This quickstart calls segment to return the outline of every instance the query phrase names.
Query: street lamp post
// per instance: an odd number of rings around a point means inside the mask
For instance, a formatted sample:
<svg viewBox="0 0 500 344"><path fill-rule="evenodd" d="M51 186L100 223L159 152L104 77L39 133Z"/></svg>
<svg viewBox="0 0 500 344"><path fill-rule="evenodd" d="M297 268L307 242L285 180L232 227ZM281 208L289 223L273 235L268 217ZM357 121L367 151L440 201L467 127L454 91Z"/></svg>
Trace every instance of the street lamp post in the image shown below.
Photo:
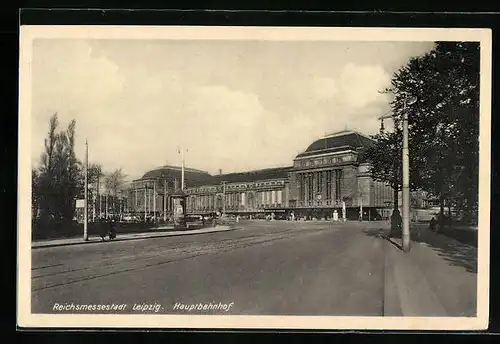
<svg viewBox="0 0 500 344"><path fill-rule="evenodd" d="M403 137L402 160L402 172L403 176L402 185L402 247L404 252L410 252L410 206L409 183L409 147L408 143L409 139L408 118L407 106L413 104L418 100L414 97L411 97L403 99L403 112L402 117ZM392 117L392 115L387 114L380 117L381 123L381 132L383 132L383 119Z"/></svg>
<svg viewBox="0 0 500 344"><path fill-rule="evenodd" d="M85 166L84 187L84 240L87 241L88 239L88 143L86 139L85 146Z"/></svg>
<svg viewBox="0 0 500 344"><path fill-rule="evenodd" d="M184 191L185 186L184 183L185 185L184 179L185 181L185 159L184 155L186 151L187 153L187 149L181 148L179 148L177 152L181 154L181 161L182 159L181 168L181 188L180 186L181 191Z"/></svg>
<svg viewBox="0 0 500 344"><path fill-rule="evenodd" d="M147 186L145 183L144 190L144 220L146 223L147 217Z"/></svg>
<svg viewBox="0 0 500 344"><path fill-rule="evenodd" d="M156 222L156 180L154 180L153 183L153 220L155 224Z"/></svg>
<svg viewBox="0 0 500 344"><path fill-rule="evenodd" d="M166 181L164 178L164 185L163 202L163 221L166 222L166 213L167 209L166 205L167 197L167 192Z"/></svg>
<svg viewBox="0 0 500 344"><path fill-rule="evenodd" d="M410 249L410 205L409 182L409 150L408 143L409 139L408 124L408 118L407 105L411 105L416 102L416 98L404 99L403 118L403 147L402 151L403 175L402 191L403 195L402 200L403 211L402 218L403 222L402 235L402 241L403 250L407 253Z"/></svg>

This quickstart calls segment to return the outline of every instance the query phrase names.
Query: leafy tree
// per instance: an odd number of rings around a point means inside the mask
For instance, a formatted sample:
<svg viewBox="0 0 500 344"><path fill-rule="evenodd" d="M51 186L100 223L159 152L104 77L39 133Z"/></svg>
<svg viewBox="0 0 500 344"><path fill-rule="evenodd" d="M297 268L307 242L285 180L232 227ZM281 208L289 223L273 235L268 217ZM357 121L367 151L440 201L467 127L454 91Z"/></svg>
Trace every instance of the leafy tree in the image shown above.
<svg viewBox="0 0 500 344"><path fill-rule="evenodd" d="M74 120L70 122L66 130L58 131L59 122L57 112L50 118L48 135L45 141L45 151L41 154L40 166L32 171L33 208L40 209L40 224L47 229L55 230L57 228L50 228L54 222L61 224L72 220L75 212L75 200L82 186L80 175L81 171L80 163L76 157L74 150L75 146L75 133L76 123Z"/></svg>
<svg viewBox="0 0 500 344"><path fill-rule="evenodd" d="M94 163L89 165L88 170L88 183L93 186L91 190L92 190L93 196L95 196L95 201L94 208L97 213L99 213L101 209L100 208L100 192L101 180L104 175L102 168L103 167L99 164Z"/></svg>
<svg viewBox="0 0 500 344"><path fill-rule="evenodd" d="M394 211L398 209L398 193L401 189L402 185L401 139L397 132L382 132L371 137L375 140L375 144L367 148L363 153L369 163L370 161L370 170L372 177L374 180L386 183L393 189L393 197L394 201L393 206Z"/></svg>
<svg viewBox="0 0 500 344"><path fill-rule="evenodd" d="M388 132L382 131L378 134L371 136L375 143L374 145L367 147L363 153L363 158L370 162L370 171L373 179L388 184L393 190L393 209L397 210L399 206L398 197L398 192L402 190L402 130L399 121L396 121L395 132ZM410 154L410 190L417 190L419 186L420 175L418 167L418 155Z"/></svg>
<svg viewBox="0 0 500 344"><path fill-rule="evenodd" d="M400 119L404 111L408 113L410 140L410 155L418 163L412 167L417 170L419 174L417 183L425 190L440 198L442 216L443 215L445 203L463 208L468 216L477 206L478 194L479 112L479 44L474 42L438 42L433 50L424 56L412 58L407 64L399 69L392 78L390 91L394 97L391 104L396 121ZM409 98L415 98L416 102L411 105L406 104Z"/></svg>
<svg viewBox="0 0 500 344"><path fill-rule="evenodd" d="M60 133L61 152L59 157L60 161L58 165L61 169L60 175L61 177L61 190L63 194L61 198L63 201L62 217L65 219L72 219L75 212L75 201L80 191L83 187L82 179L80 178L82 170L81 164L76 157L74 147L75 149L75 131L76 123L73 119L69 124L66 131Z"/></svg>
<svg viewBox="0 0 500 344"><path fill-rule="evenodd" d="M44 141L45 147L45 152L42 153L40 167L39 166L38 182L37 187L33 189L37 194L35 198L39 204L40 208L40 218L43 223L47 222L49 218L54 218L56 212L54 186L55 182L54 178L55 162L55 147L58 139L57 128L59 123L57 113L51 117L49 124L49 129L47 137Z"/></svg>

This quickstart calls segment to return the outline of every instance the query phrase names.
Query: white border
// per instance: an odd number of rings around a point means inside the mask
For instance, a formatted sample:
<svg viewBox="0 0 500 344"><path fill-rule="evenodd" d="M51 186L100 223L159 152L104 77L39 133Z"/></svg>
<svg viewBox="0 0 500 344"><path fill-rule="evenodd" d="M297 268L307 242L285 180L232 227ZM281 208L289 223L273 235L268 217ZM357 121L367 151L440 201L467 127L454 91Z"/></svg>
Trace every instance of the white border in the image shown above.
<svg viewBox="0 0 500 344"><path fill-rule="evenodd" d="M19 148L18 191L18 327L45 327L78 328L94 327L107 328L222 328L237 329L312 329L341 330L345 329L424 330L479 330L487 328L489 313L489 233L490 219L491 89L492 46L490 29L384 28L246 27L155 26L20 26ZM31 314L31 161L30 157L31 121L31 71L32 41L36 38L105 39L172 39L179 40L196 39L211 40L336 41L478 41L481 45L480 134L479 210L477 312L477 318L438 317L339 317L317 316L232 316L210 315L53 315Z"/></svg>

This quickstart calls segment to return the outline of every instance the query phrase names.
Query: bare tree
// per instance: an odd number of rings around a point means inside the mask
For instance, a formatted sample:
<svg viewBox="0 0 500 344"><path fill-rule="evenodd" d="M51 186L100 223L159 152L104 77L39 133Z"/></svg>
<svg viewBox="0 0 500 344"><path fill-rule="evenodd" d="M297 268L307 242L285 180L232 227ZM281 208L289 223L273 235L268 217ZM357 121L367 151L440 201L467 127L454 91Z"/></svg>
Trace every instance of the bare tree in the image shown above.
<svg viewBox="0 0 500 344"><path fill-rule="evenodd" d="M105 179L105 184L106 190L109 196L111 196L113 213L119 212L119 209L117 207L117 199L121 192L126 181L126 175L122 172L122 168L119 168L108 174Z"/></svg>

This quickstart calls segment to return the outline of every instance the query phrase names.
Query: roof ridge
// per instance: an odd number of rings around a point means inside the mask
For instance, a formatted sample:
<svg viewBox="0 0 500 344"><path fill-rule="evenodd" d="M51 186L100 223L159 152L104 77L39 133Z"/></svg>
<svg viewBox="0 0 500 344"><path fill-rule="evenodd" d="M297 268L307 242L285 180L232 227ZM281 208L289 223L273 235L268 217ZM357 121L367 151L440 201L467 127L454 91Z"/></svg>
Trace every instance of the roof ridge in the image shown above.
<svg viewBox="0 0 500 344"><path fill-rule="evenodd" d="M355 131L351 130L343 130L339 131L328 134L324 137L325 139L328 138L333 137L342 136L354 133L356 133Z"/></svg>
<svg viewBox="0 0 500 344"><path fill-rule="evenodd" d="M223 174L222 175L222 176L227 175L241 174L245 174L257 172L267 171L284 169L291 168L293 168L293 166L289 165L290 166L276 167L272 167L260 169L250 170L248 171L234 172ZM214 176L218 176L220 175L216 175Z"/></svg>
<svg viewBox="0 0 500 344"><path fill-rule="evenodd" d="M177 170L181 170L182 168L181 166L169 165L161 165L163 166L159 166L147 172L154 171L155 171L167 168L170 169ZM210 174L206 171L190 167L184 167L185 171L192 171L208 174Z"/></svg>

